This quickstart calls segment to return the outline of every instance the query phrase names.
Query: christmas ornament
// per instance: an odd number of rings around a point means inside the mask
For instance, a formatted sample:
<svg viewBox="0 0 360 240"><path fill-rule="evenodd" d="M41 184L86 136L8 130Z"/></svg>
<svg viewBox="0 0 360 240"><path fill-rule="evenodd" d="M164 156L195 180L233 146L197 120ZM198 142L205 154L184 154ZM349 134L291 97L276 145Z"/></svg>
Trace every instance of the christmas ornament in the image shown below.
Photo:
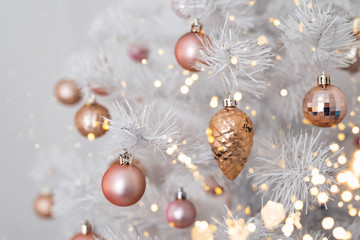
<svg viewBox="0 0 360 240"><path fill-rule="evenodd" d="M208 176L205 178L204 187L205 191L213 195L222 195L224 190L223 187L219 186L219 185L213 176Z"/></svg>
<svg viewBox="0 0 360 240"><path fill-rule="evenodd" d="M194 206L190 201L186 200L186 193L182 190L184 189L180 188L176 195L176 200L172 201L168 206L166 210L166 216L170 226L172 227L179 228L186 228L190 226L194 223L196 216L196 210Z"/></svg>
<svg viewBox="0 0 360 240"><path fill-rule="evenodd" d="M75 119L75 124L78 130L83 136L87 137L91 141L98 137L103 136L109 128L109 124L108 120L105 120L104 117L111 119L108 110L103 106L95 102L94 96L92 96L85 105L81 108L79 110L76 114Z"/></svg>
<svg viewBox="0 0 360 240"><path fill-rule="evenodd" d="M81 225L80 228L80 232L74 236L71 240L94 240L99 239L97 234L92 232L92 230L91 226L88 221L84 221Z"/></svg>
<svg viewBox="0 0 360 240"><path fill-rule="evenodd" d="M252 121L247 114L236 107L236 101L232 99L231 93L228 98L224 99L224 108L217 112L211 119L209 123L209 135L208 139L215 159L219 167L226 177L231 180L235 179L244 167L248 157L250 154L253 143L253 136L254 134Z"/></svg>
<svg viewBox="0 0 360 240"><path fill-rule="evenodd" d="M355 137L353 141L355 147L358 148L360 147L360 137Z"/></svg>
<svg viewBox="0 0 360 240"><path fill-rule="evenodd" d="M82 97L81 91L80 91L79 87L75 81L65 79L61 79L56 86L55 91L55 95L57 100L64 104L70 105L79 102L79 101Z"/></svg>
<svg viewBox="0 0 360 240"><path fill-rule="evenodd" d="M305 96L303 102L303 112L306 119L314 125L320 127L330 127L336 125L342 121L346 115L347 110L348 106L346 97L342 91L338 88L330 84L330 76L323 73L317 78L318 86L312 88Z"/></svg>
<svg viewBox="0 0 360 240"><path fill-rule="evenodd" d="M137 45L130 45L128 48L128 54L131 59L137 62L141 62L140 63L147 60L149 52L148 49L145 48Z"/></svg>
<svg viewBox="0 0 360 240"><path fill-rule="evenodd" d="M145 191L146 185L145 177L141 170L135 165L130 165L130 160L131 156L125 149L122 154L120 154L118 163L111 166L105 173L102 180L102 190L107 200L115 205L120 206L129 206L134 204L140 200L143 195Z"/></svg>
<svg viewBox="0 0 360 240"><path fill-rule="evenodd" d="M208 37L203 33L202 28L202 24L196 19L195 23L193 23L191 28L191 32L184 34L177 42L175 48L175 56L178 62L184 69L195 72L198 71L195 67L196 63L199 62L204 63L200 58L199 52L204 46L205 39Z"/></svg>
<svg viewBox="0 0 360 240"><path fill-rule="evenodd" d="M189 7L190 1L194 2L192 1L194 0L173 0L171 4L171 7L174 13L178 16L184 19L189 19L191 16L191 12L189 11L194 11L193 8Z"/></svg>
<svg viewBox="0 0 360 240"><path fill-rule="evenodd" d="M53 198L53 196L49 190L44 190L42 193L37 196L34 202L33 206L36 214L41 217L46 218L51 218L52 216Z"/></svg>
<svg viewBox="0 0 360 240"><path fill-rule="evenodd" d="M360 52L358 47L353 47L348 53L346 57L350 62L350 63L349 67L343 69L353 74L358 72L360 69Z"/></svg>
<svg viewBox="0 0 360 240"><path fill-rule="evenodd" d="M105 87L103 87L92 85L91 87L91 91L95 94L101 96L106 96L110 93L109 92Z"/></svg>

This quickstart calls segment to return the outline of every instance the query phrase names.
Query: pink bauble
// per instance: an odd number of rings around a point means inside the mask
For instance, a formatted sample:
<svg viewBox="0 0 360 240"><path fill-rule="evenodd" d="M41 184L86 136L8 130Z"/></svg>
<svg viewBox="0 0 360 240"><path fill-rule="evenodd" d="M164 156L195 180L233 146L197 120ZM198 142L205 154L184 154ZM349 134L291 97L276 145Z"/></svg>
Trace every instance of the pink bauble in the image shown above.
<svg viewBox="0 0 360 240"><path fill-rule="evenodd" d="M80 89L77 83L74 81L66 79L61 79L57 84L55 90L55 95L57 100L64 104L69 105L75 104L80 101L81 97L82 99L82 94Z"/></svg>
<svg viewBox="0 0 360 240"><path fill-rule="evenodd" d="M45 193L47 194L42 194L38 195L34 202L33 206L35 211L37 215L43 218L50 218L52 217L53 199L53 195L50 193Z"/></svg>
<svg viewBox="0 0 360 240"><path fill-rule="evenodd" d="M196 210L194 206L190 201L186 200L180 200L182 199L178 200L175 200L170 203L167 208L166 212L167 222L168 220L170 226L172 227L179 228L186 228L192 225L195 220L196 216Z"/></svg>
<svg viewBox="0 0 360 240"><path fill-rule="evenodd" d="M204 33L200 32L190 32L185 34L177 41L175 48L175 56L178 63L185 69L191 71L195 72L199 71L195 68L196 63L199 62L204 63L204 62L200 60L200 50L204 48L203 42L204 44L207 37Z"/></svg>
<svg viewBox="0 0 360 240"><path fill-rule="evenodd" d="M139 62L141 63L143 59L147 59L148 57L149 52L148 49L145 48L137 45L130 45L128 48L128 54L131 59L137 62Z"/></svg>
<svg viewBox="0 0 360 240"><path fill-rule="evenodd" d="M338 88L332 85L329 85L325 87L317 86L312 88L305 96L303 102L303 112L306 119L314 125L320 127L330 127L336 125L342 121L346 115L348 106L346 97L342 91Z"/></svg>
<svg viewBox="0 0 360 240"><path fill-rule="evenodd" d="M93 233L88 234L84 235L80 233L76 234L71 240L93 240L98 239L97 235Z"/></svg>
<svg viewBox="0 0 360 240"><path fill-rule="evenodd" d="M113 164L105 173L102 180L102 190L107 200L115 205L120 206L129 206L134 204L141 199L145 191L146 185L145 177L139 168L134 165L118 164Z"/></svg>

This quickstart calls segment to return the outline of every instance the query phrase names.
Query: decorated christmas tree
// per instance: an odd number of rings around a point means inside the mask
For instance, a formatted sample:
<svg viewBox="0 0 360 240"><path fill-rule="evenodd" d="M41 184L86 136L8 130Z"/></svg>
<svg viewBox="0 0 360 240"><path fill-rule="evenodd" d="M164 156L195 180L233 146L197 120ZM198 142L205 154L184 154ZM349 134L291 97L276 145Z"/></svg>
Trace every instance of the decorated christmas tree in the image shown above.
<svg viewBox="0 0 360 240"><path fill-rule="evenodd" d="M53 147L48 149L40 148L31 174L39 187L39 195L34 204L35 211L41 217L58 219L62 223L63 239L83 240L90 239L219 240L289 239L314 240L339 239L359 239L360 190L359 86L359 27L360 3L350 0L174 0L154 0L149 3L139 0L121 0L116 5L101 11L90 25L89 34L94 43L69 57L66 70L55 87L56 105L67 105L78 109L74 117L69 112L68 119L74 119L73 132L65 141L74 142L75 149L62 146L53 138ZM88 138L84 145L77 142L80 138Z"/></svg>

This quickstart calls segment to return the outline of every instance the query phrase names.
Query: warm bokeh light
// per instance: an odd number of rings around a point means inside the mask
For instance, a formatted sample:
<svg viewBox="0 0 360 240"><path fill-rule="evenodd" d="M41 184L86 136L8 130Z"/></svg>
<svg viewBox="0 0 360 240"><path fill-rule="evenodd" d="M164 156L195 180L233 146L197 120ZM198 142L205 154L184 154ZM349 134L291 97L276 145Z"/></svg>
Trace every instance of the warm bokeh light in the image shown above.
<svg viewBox="0 0 360 240"><path fill-rule="evenodd" d="M325 217L322 221L322 227L327 230L328 230L332 228L333 228L334 224L334 219L331 217Z"/></svg>

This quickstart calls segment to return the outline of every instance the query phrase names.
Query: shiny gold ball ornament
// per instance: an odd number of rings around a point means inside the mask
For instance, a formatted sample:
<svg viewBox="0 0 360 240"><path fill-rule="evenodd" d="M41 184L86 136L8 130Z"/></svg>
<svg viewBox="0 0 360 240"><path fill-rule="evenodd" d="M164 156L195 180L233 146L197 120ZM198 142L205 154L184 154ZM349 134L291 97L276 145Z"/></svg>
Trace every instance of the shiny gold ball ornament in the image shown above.
<svg viewBox="0 0 360 240"><path fill-rule="evenodd" d="M253 144L253 137L254 133L253 128L253 124L249 116L243 111L236 107L236 102L230 94L228 98L224 99L224 108L217 112L211 119L209 123L208 136L209 134L209 141L213 155L220 169L229 180L234 180L239 174L244 167L251 152L251 148Z"/></svg>
<svg viewBox="0 0 360 240"><path fill-rule="evenodd" d="M82 96L82 95L81 91L78 85L75 81L66 79L61 79L57 84L55 88L55 96L58 101L64 104L69 105L75 104L81 100Z"/></svg>
<svg viewBox="0 0 360 240"><path fill-rule="evenodd" d="M342 121L346 115L347 111L348 105L346 97L342 91L338 88L330 84L330 76L325 74L323 71L322 75L318 76L318 86L312 88L305 96L303 102L303 112L306 119L312 124L319 127L330 127L336 125Z"/></svg>
<svg viewBox="0 0 360 240"><path fill-rule="evenodd" d="M110 119L110 115L108 109L103 106L95 102L94 96L84 105L84 106L80 108L76 114L75 119L75 124L78 130L82 135L86 137L91 141L92 141L96 138L101 136L106 133L109 128L109 122L107 119Z"/></svg>

